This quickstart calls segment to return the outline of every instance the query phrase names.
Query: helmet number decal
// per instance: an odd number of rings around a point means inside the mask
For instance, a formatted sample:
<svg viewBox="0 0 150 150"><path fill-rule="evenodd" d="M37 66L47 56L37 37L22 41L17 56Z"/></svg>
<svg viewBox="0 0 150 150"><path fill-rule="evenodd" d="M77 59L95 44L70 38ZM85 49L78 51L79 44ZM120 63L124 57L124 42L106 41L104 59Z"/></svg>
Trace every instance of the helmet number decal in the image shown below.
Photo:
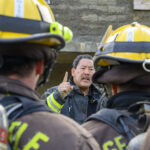
<svg viewBox="0 0 150 150"><path fill-rule="evenodd" d="M24 0L15 0L14 8L15 6L14 11L14 16L17 17L24 18Z"/></svg>

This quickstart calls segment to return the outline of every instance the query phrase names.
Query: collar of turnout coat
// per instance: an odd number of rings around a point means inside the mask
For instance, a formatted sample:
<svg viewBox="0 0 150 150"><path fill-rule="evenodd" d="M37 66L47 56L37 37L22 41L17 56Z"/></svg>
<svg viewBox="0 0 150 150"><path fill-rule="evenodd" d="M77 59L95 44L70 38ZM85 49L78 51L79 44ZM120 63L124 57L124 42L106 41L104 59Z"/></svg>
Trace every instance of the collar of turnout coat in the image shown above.
<svg viewBox="0 0 150 150"><path fill-rule="evenodd" d="M150 101L150 92L148 91L124 91L126 92L121 92L111 97L107 102L107 108L125 109L126 109L130 106L137 102L142 101Z"/></svg>
<svg viewBox="0 0 150 150"><path fill-rule="evenodd" d="M11 79L3 76L0 76L0 92L2 95L11 94L15 94L17 95L29 97L29 98L34 99L39 101L40 100L38 96L36 94L31 88L27 86L22 82L18 80Z"/></svg>

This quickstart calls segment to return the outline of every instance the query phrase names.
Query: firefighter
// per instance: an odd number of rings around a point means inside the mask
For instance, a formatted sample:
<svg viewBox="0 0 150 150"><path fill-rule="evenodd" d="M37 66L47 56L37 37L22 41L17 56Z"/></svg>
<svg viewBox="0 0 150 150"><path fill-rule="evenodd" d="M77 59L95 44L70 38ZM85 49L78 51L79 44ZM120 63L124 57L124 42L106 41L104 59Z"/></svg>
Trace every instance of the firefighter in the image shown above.
<svg viewBox="0 0 150 150"><path fill-rule="evenodd" d="M64 114L65 115L73 119L79 123L80 124L81 124L85 121L87 117L96 112L101 108L104 107L104 103L107 99L102 94L100 90L96 85L92 84L92 77L95 71L94 66L93 60L92 56L88 55L89 54L86 54L82 55L78 55L74 60L72 65L71 74L72 74L68 82L67 80L68 76L68 72L67 71L62 82L57 86L52 87L48 89L44 93L42 97L46 102L50 109L58 113ZM59 103L61 105L56 105Z"/></svg>
<svg viewBox="0 0 150 150"><path fill-rule="evenodd" d="M150 27L142 25L136 22L133 23L123 26L113 31L107 30L109 31L105 35L103 43L100 45L94 57L95 61L95 66L97 69L96 73L93 76L93 81L94 83L111 85L112 95L107 102L106 107L95 114L89 117L87 121L83 126L94 135L102 150L111 150L109 149L123 150L127 148L128 143L134 136L144 132L147 128L147 121L146 112L149 111L148 107L150 103Z"/></svg>
<svg viewBox="0 0 150 150"><path fill-rule="evenodd" d="M11 149L16 150L62 150L60 149L69 150L98 150L99 148L93 137L87 131L70 119L62 115L59 115L52 112L41 102L35 91L36 85L40 85L47 82L48 74L52 68L58 52L65 46L65 41L71 40L72 32L68 28L63 26L57 22L55 22L53 14L47 3L43 0L0 0L0 103L5 107L9 121L9 142ZM39 83L38 80L40 75L44 75L42 79Z"/></svg>

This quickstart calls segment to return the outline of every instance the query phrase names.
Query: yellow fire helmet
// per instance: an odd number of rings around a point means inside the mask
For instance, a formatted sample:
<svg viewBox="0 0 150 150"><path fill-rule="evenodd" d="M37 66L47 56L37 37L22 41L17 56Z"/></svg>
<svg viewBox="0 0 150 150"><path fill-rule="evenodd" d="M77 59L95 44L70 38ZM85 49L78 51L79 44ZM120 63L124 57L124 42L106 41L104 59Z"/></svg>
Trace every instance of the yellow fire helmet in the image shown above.
<svg viewBox="0 0 150 150"><path fill-rule="evenodd" d="M126 25L121 27L111 32L108 33L110 33L102 44L102 41L101 43L97 51L96 51L94 59L95 63L95 67L102 66L102 67L120 64L121 62L134 63L142 63L145 70L148 71L144 65L149 64L150 64L150 27L145 26L140 24L136 22L133 23L128 25Z"/></svg>
<svg viewBox="0 0 150 150"><path fill-rule="evenodd" d="M44 0L0 0L0 43L7 43L24 42L28 42L42 44L46 45L58 50L59 49L63 48L65 45L65 41L69 41L72 37L72 33L70 29L66 27L63 27L62 25L55 21L52 11L48 5Z"/></svg>

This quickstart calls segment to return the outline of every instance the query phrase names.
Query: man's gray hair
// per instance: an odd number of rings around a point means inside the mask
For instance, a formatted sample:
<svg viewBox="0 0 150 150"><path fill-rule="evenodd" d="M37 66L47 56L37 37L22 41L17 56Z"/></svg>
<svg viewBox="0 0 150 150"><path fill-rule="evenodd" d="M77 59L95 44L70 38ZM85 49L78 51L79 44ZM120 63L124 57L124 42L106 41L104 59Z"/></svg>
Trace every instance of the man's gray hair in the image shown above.
<svg viewBox="0 0 150 150"><path fill-rule="evenodd" d="M91 55L85 54L83 55L79 55L74 59L73 64L72 63L73 68L77 68L78 64L81 59L86 59L93 60L93 57Z"/></svg>

